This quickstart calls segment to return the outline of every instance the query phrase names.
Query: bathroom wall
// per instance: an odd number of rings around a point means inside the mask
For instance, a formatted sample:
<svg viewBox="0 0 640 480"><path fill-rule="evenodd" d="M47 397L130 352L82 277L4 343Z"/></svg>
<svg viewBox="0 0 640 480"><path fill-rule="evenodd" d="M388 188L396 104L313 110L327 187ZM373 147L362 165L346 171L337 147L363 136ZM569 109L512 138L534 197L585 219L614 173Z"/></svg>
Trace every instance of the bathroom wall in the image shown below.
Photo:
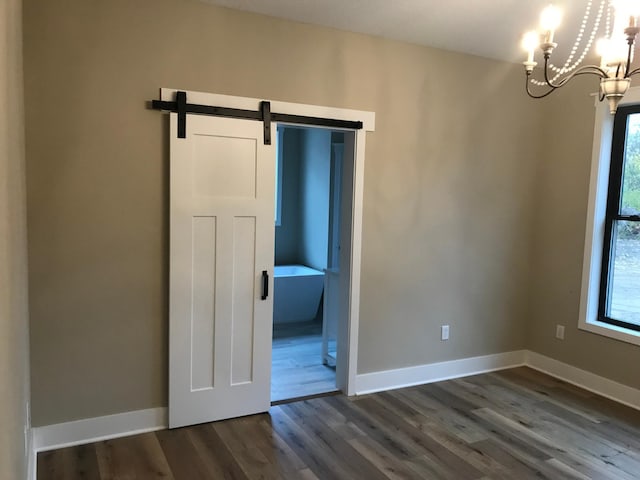
<svg viewBox="0 0 640 480"><path fill-rule="evenodd" d="M300 170L300 222L301 226L299 248L299 256L301 263L321 271L327 267L329 216L330 170L331 150L331 131L322 129L305 129L302 162Z"/></svg>
<svg viewBox="0 0 640 480"><path fill-rule="evenodd" d="M282 166L283 172L281 225L276 227L276 252L275 263L279 265L290 264L302 264L322 271L327 265L330 167L332 133L329 129L284 128Z"/></svg>
<svg viewBox="0 0 640 480"><path fill-rule="evenodd" d="M300 212L299 185L300 169L304 131L296 128L285 128L282 137L282 176L281 221L280 225L275 227L275 265L295 264L299 263L298 247L300 239Z"/></svg>

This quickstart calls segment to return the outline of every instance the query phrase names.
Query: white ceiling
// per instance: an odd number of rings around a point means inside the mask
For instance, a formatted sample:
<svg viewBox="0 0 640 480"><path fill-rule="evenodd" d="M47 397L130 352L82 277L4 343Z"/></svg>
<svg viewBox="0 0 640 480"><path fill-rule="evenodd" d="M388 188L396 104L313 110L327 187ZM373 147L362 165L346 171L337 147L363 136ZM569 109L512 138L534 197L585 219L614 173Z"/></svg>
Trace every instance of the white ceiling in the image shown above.
<svg viewBox="0 0 640 480"><path fill-rule="evenodd" d="M536 27L540 11L552 0L298 0L200 0L212 4L301 22L326 26L344 30L369 34L438 48L507 61L520 62L524 60L524 54L520 47L520 40L523 33ZM555 39L561 44L572 44L577 34L587 0L555 0L555 4L565 9L565 19ZM554 58L563 52L559 50Z"/></svg>

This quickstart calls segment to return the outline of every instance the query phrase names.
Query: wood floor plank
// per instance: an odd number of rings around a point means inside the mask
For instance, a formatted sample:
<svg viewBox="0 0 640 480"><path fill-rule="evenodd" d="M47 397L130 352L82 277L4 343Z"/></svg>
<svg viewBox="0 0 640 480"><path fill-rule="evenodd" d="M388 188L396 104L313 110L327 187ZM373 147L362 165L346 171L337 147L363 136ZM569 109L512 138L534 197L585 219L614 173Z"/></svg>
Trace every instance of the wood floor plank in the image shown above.
<svg viewBox="0 0 640 480"><path fill-rule="evenodd" d="M271 451L265 447L268 441L266 434L260 426L260 422L265 415L255 415L237 419L227 422L215 422L212 427L227 446L232 455L249 478L276 479L280 477L281 469L279 463L273 461L274 457L270 455Z"/></svg>
<svg viewBox="0 0 640 480"><path fill-rule="evenodd" d="M60 480L64 478L64 472L65 468L64 465L65 455L62 448L60 450L41 452L37 455L37 473L38 479Z"/></svg>
<svg viewBox="0 0 640 480"><path fill-rule="evenodd" d="M189 478L196 480L205 479L210 472L206 464L200 456L193 454L195 447L191 440L188 429L184 428L173 430L166 430L157 432L156 436L158 440L173 474L176 479Z"/></svg>
<svg viewBox="0 0 640 480"><path fill-rule="evenodd" d="M565 424L574 425L581 428L584 431L593 432L597 432L598 436L614 444L619 448L625 450L632 449L636 451L640 451L640 434L636 434L628 431L620 425L614 425L611 421L595 422L590 422L583 417L561 407L556 404L548 402L542 402L537 405L537 410L543 414L551 415Z"/></svg>
<svg viewBox="0 0 640 480"><path fill-rule="evenodd" d="M306 430L299 425L287 415L283 412L283 407L271 408L271 413L273 424L273 428L279 433L289 446L305 463L310 470L317 476L322 479L327 478L346 479L350 478L348 470L344 465L334 461L331 456L321 444L315 440L312 433Z"/></svg>
<svg viewBox="0 0 640 480"><path fill-rule="evenodd" d="M98 466L101 480L135 479L139 478L152 479L175 480L161 447L154 432L136 436L98 442L95 446L98 462Z"/></svg>
<svg viewBox="0 0 640 480"><path fill-rule="evenodd" d="M415 472L408 467L400 460L391 454L379 444L366 436L350 438L349 442L353 448L359 452L362 456L366 458L388 478L396 480L409 480L415 478Z"/></svg>
<svg viewBox="0 0 640 480"><path fill-rule="evenodd" d="M307 469L306 465L281 436L275 431L271 422L271 416L266 419L261 419L260 426L267 440L260 448L268 459L283 473L285 477L293 476L295 478L293 474L301 472Z"/></svg>
<svg viewBox="0 0 640 480"><path fill-rule="evenodd" d="M473 412L474 416L478 417L478 423L484 426L491 431L493 439L499 440L503 443L509 444L515 446L520 450L528 454L535 459L543 461L553 457L554 454L563 452L562 448L550 441L546 438L526 427L490 409L484 408L480 408Z"/></svg>
<svg viewBox="0 0 640 480"><path fill-rule="evenodd" d="M299 424L306 426L317 440L321 442L326 448L329 455L336 461L344 463L348 468L352 477L359 475L372 480L384 480L386 477L382 472L374 467L371 463L349 444L347 440L340 435L320 418L312 414L312 411L305 405L310 402L300 402L286 405L285 410L286 414Z"/></svg>
<svg viewBox="0 0 640 480"><path fill-rule="evenodd" d="M553 469L561 474L562 478L566 478L580 480L593 480L589 477L572 468L568 465L557 459L553 458L546 461Z"/></svg>
<svg viewBox="0 0 640 480"><path fill-rule="evenodd" d="M342 397L328 397L326 402L331 404L345 413L349 421L353 423L368 436L388 450L394 455L402 459L409 459L418 456L421 452L412 445L412 442L407 442L403 439L397 437L387 430L385 426L361 410L356 407L359 402L346 399Z"/></svg>
<svg viewBox="0 0 640 480"><path fill-rule="evenodd" d="M359 406L366 408L370 412L374 412L376 418L387 424L394 429L394 433L410 440L422 452L421 459L440 466L439 470L450 473L460 480L469 479L476 479L483 476L480 471L467 462L464 458L457 455L409 423L401 416L402 410L397 410L390 404L386 403L379 395L360 402Z"/></svg>
<svg viewBox="0 0 640 480"><path fill-rule="evenodd" d="M447 431L441 425L435 424L431 424L427 426L423 425L419 426L423 432L457 455L464 458L470 464L480 471L488 475L495 480L511 480L513 477L513 473L503 465L490 456L485 455L473 447L473 445L463 441L456 436Z"/></svg>
<svg viewBox="0 0 640 480"><path fill-rule="evenodd" d="M37 454L38 480L207 480L211 479L408 480L522 480L535 479L564 480L640 480L640 412L527 368L514 369L358 397L330 396L275 406L266 414L110 440Z"/></svg>
<svg viewBox="0 0 640 480"><path fill-rule="evenodd" d="M490 457L508 469L513 478L525 480L532 479L562 480L566 478L560 470L554 469L545 462L550 459L542 461L519 449L512 449L508 444L490 439L474 443L472 447L482 454Z"/></svg>
<svg viewBox="0 0 640 480"><path fill-rule="evenodd" d="M429 436L436 442L446 448L459 457L462 458L477 469L495 479L502 479L507 480L512 478L512 474L500 464L490 457L482 454L473 448L470 443L460 438L457 432L457 428L452 430L447 420L443 423L440 418L436 416L429 418L422 416L406 416L405 420L416 428L425 435ZM487 435L482 435L481 440L487 439Z"/></svg>
<svg viewBox="0 0 640 480"><path fill-rule="evenodd" d="M496 376L503 378L511 388L518 388L527 395L538 399L538 401L546 401L554 403L581 416L590 421L597 423L601 421L601 416L598 411L586 407L589 397L583 398L583 403L576 408L572 403L563 402L562 399L558 398L557 388L559 381L555 379L542 381L545 377L544 375L531 369L524 368L505 371L496 373Z"/></svg>
<svg viewBox="0 0 640 480"><path fill-rule="evenodd" d="M44 452L38 455L37 467L38 479L43 478L55 480L100 480L97 457L93 445L81 445L83 446L65 448L57 451Z"/></svg>
<svg viewBox="0 0 640 480"><path fill-rule="evenodd" d="M206 466L208 471L208 478L217 478L245 480L249 478L240 467L225 444L219 437L210 424L203 424L190 427L188 433L194 446L194 450L198 456Z"/></svg>
<svg viewBox="0 0 640 480"><path fill-rule="evenodd" d="M295 406L298 410L300 415L308 417L314 417L319 419L337 435L344 440L348 440L352 438L360 437L365 435L357 426L347 420L344 416L334 409L320 398L296 403Z"/></svg>
<svg viewBox="0 0 640 480"><path fill-rule="evenodd" d="M410 391L399 390L391 393L392 395L396 396L420 413L428 421L424 422L414 419L410 420L418 426L423 425L428 425L430 421L434 421L444 426L450 432L466 442L471 443L488 438L486 431L478 427L477 423L471 418L470 414L461 414L447 408L441 404L435 409L425 405L424 400L429 397L422 396Z"/></svg>

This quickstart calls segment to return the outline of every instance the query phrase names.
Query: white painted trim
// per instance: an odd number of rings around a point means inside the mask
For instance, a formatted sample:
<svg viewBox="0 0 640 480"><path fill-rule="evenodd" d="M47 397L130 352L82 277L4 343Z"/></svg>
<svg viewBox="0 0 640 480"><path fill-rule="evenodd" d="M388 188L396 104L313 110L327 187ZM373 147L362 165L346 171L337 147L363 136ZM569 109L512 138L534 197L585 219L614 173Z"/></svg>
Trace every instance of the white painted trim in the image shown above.
<svg viewBox="0 0 640 480"><path fill-rule="evenodd" d="M510 352L462 359L358 375L356 381L356 394L360 395L424 384L521 366L527 366L579 387L633 408L640 410L640 389L633 388L529 350L521 350Z"/></svg>
<svg viewBox="0 0 640 480"><path fill-rule="evenodd" d="M627 406L640 410L640 390L619 383L540 354L526 350L515 351L371 373L358 375L356 379L356 394L363 394L424 384L522 366L527 366ZM167 408L154 408L34 428L32 429L33 445L29 469L29 480L36 480L36 452L44 451L165 429L167 428Z"/></svg>
<svg viewBox="0 0 640 480"><path fill-rule="evenodd" d="M397 369L358 375L356 379L356 391L358 395L413 386L462 377L525 365L526 350L508 352L468 358Z"/></svg>
<svg viewBox="0 0 640 480"><path fill-rule="evenodd" d="M640 390L611 380L573 366L531 351L526 351L526 363L529 367L547 374L622 404L640 410Z"/></svg>
<svg viewBox="0 0 640 480"><path fill-rule="evenodd" d="M33 429L29 428L28 436L29 440L28 439L27 464L27 480L37 480L37 454L34 443L33 436Z"/></svg>
<svg viewBox="0 0 640 480"><path fill-rule="evenodd" d="M633 344L640 345L640 333L598 321L598 306L604 235L604 228L609 177L609 171L614 117L610 114L607 102L598 102L596 97L596 109L593 142L587 215L583 259L583 269L578 327L583 330ZM633 87L627 93L619 105L640 103L640 87Z"/></svg>
<svg viewBox="0 0 640 480"><path fill-rule="evenodd" d="M365 130L356 131L353 173L353 199L351 223L350 287L349 297L348 352L347 379L346 394L350 396L357 393L357 371L359 324L360 291L361 281L361 260L362 228L364 185L365 146L366 134Z"/></svg>
<svg viewBox="0 0 640 480"><path fill-rule="evenodd" d="M33 434L34 452L39 452L83 444L165 429L167 428L167 408L153 408L148 409L92 418L33 428Z"/></svg>

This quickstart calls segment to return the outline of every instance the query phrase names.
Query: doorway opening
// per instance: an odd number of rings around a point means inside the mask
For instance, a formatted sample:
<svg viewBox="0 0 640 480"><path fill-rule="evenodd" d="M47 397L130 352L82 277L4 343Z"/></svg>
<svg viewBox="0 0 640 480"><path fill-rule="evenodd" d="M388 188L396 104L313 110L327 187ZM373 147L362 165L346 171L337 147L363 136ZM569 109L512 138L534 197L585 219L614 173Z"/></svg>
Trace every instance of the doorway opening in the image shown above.
<svg viewBox="0 0 640 480"><path fill-rule="evenodd" d="M277 129L277 155L276 168L274 301L272 356L271 401L276 402L338 391L336 377L338 344L348 340L341 337L341 332L347 332L348 317L342 303L346 297L340 290L348 288L349 276L348 269L341 269L341 256L350 252L350 235L342 236L343 229L350 232L349 215L342 216L343 205L342 198L352 198L352 183L343 181L345 168L352 168L353 162L343 161L345 138L354 132L288 125L279 125Z"/></svg>

